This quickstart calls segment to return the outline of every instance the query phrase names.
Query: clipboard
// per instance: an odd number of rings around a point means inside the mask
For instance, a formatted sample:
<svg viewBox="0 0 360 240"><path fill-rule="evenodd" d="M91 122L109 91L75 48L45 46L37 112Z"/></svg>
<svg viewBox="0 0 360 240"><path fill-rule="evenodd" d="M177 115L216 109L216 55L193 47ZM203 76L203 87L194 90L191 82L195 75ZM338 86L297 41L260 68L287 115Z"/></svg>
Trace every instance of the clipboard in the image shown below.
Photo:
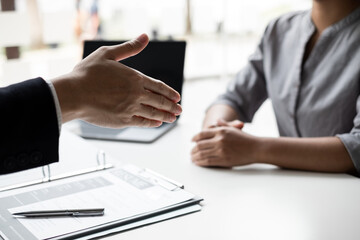
<svg viewBox="0 0 360 240"><path fill-rule="evenodd" d="M183 185L148 169L144 169L131 165L116 167L107 162L105 153L99 150L98 154L96 167L86 169L62 175L51 176L51 170L47 171L45 166L45 175L41 182L29 182L15 186L15 184L0 192L0 239L11 239L21 236L25 239L79 239L77 238L89 239L91 236L98 237L116 232L121 232L127 230L202 210L200 203L203 199L184 190ZM164 205L158 205L141 211L136 209L138 207L134 205L128 215L118 218L118 215L111 216L112 212L112 206L106 208L105 213L110 213L107 219L101 220L89 227L86 222L83 227L75 230L54 233L54 236L46 235L42 235L33 231L34 222L30 223L25 221L13 218L11 213L25 207L48 206L52 206L52 201L57 201L72 202L71 199L82 201L87 195L102 192L106 194L107 189L114 190L114 195L117 188L122 191L131 191L136 190L136 194L141 194L142 191L147 191L146 195L166 194L166 199L173 195L178 195L182 197L170 202L164 201ZM17 202L24 202L27 204L21 205L17 204ZM60 191L66 188L66 194ZM160 196L156 203L162 201ZM68 223L69 217L65 225L73 225ZM106 181L114 181L111 183L106 183ZM36 200L31 198L36 195ZM85 186L91 186L88 190ZM89 180L88 185L84 183ZM132 198L128 200L132 203ZM57 226L62 226L62 224L57 224Z"/></svg>

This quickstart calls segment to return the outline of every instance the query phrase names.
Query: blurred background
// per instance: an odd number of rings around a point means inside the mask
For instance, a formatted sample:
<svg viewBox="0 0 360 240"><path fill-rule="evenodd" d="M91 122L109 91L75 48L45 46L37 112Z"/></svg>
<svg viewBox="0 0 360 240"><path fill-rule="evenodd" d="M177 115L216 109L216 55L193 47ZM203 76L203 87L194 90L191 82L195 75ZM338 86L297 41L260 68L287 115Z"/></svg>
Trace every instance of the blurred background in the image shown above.
<svg viewBox="0 0 360 240"><path fill-rule="evenodd" d="M93 39L116 40L125 40L133 38L144 32L148 34L150 38L162 40L167 39L186 40L188 44L186 53L185 74L185 81L199 80L211 78L228 79L238 71L246 62L247 58L255 48L268 21L286 12L308 9L311 7L311 0L170 0L67 0L61 1L39 0L0 0L1 4L0 13L0 86L4 86L38 76L48 79L71 71L75 64L81 60L83 41Z"/></svg>

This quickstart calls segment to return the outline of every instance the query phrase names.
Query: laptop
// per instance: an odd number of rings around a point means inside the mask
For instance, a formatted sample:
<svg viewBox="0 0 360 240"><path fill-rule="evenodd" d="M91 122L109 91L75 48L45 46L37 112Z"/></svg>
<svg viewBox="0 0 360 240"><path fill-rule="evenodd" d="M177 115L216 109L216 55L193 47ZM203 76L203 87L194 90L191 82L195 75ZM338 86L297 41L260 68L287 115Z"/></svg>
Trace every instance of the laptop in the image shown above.
<svg viewBox="0 0 360 240"><path fill-rule="evenodd" d="M185 41L150 41L147 47L140 53L132 57L125 59L120 62L143 73L144 74L162 81L180 93L182 93L182 89L184 77L184 66L186 43ZM176 126L176 123L179 118L178 116L174 123L163 123L160 127L154 128L149 128L131 127L120 129L106 128L93 125L84 121L79 121L80 126L78 134L84 138L132 142L145 143L151 143L158 139L170 130ZM126 41L85 41L84 46L83 59L100 47L124 43Z"/></svg>

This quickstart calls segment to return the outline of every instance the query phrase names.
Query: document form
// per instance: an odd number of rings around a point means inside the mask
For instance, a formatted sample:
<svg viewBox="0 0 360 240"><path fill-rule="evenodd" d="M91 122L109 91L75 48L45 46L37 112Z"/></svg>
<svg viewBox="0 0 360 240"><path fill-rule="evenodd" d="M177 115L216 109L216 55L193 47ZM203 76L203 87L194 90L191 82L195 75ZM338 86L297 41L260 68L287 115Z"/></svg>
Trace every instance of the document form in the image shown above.
<svg viewBox="0 0 360 240"><path fill-rule="evenodd" d="M62 180L57 182L50 182L50 184L37 186L31 190L19 190L14 194L0 195L0 222L1 230L0 235L8 237L10 239L50 239L68 235L69 234L125 219L139 216L145 213L155 212L160 210L195 198L194 195L180 188L170 189L161 185L149 178L141 177L146 175L140 174L143 170L131 165ZM11 216L11 213L17 212L43 210L70 209L75 209L78 208L105 208L105 215L96 217L68 217L46 218L24 218Z"/></svg>

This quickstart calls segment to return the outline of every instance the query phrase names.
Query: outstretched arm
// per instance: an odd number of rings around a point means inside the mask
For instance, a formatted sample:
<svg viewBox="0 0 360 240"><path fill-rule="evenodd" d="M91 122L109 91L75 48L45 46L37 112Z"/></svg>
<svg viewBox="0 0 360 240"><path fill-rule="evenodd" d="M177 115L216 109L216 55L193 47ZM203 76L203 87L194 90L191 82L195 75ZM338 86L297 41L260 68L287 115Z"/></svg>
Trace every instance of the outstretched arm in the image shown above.
<svg viewBox="0 0 360 240"><path fill-rule="evenodd" d="M181 106L177 103L180 99L180 94L160 81L147 76L118 62L120 60L135 55L145 48L150 39L144 34L134 40L120 45L100 48L77 65L72 72L52 80L59 102L62 118L62 123L78 118L82 119L94 124L119 128L129 126L154 127L158 126L165 122L173 122L182 111ZM4 88L0 88L0 131L2 135L0 139L0 174L14 172L44 165L58 161L59 121L55 108L56 104L56 99L50 90L48 85L41 77Z"/></svg>

